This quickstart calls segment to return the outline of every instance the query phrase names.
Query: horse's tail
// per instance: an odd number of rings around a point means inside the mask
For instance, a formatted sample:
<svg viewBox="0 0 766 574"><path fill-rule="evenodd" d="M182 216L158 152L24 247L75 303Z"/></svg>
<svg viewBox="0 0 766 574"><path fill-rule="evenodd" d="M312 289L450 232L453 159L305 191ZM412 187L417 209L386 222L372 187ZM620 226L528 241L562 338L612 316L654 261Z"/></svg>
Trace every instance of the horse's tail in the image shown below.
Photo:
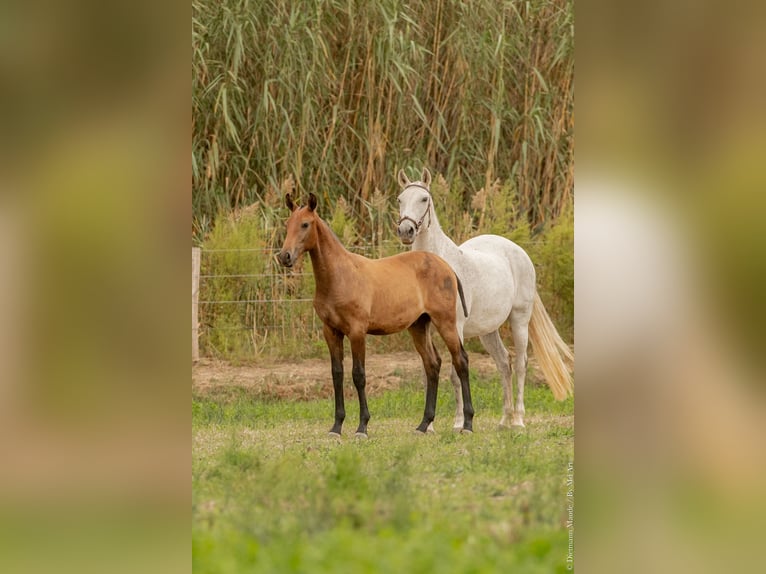
<svg viewBox="0 0 766 574"><path fill-rule="evenodd" d="M566 343L562 340L544 307L538 293L535 293L531 319L529 326L529 335L538 364L556 400L563 400L573 392L573 383L571 375L574 365L574 355Z"/></svg>
<svg viewBox="0 0 766 574"><path fill-rule="evenodd" d="M462 306L464 313L464 315L467 319L468 315L468 312L466 303L463 289L462 284L457 274L455 272L455 276L457 280L458 290Z"/></svg>

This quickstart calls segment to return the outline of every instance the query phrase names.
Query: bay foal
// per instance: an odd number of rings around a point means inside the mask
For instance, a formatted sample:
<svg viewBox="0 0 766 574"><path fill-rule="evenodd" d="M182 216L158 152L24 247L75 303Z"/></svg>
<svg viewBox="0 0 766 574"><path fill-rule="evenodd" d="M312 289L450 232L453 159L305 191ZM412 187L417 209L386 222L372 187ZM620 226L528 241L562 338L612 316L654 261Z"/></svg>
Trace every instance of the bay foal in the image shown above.
<svg viewBox="0 0 766 574"><path fill-rule="evenodd" d="M430 337L430 324L434 325L448 348L462 389L464 423L462 429L471 433L473 414L468 375L468 359L457 330L456 312L467 314L459 281L450 266L437 255L424 252L410 252L374 260L347 251L328 226L316 213L317 197L310 193L307 206L300 207L294 204L291 195L287 193L286 204L291 213L287 221L287 235L278 259L283 266L292 267L304 252L308 252L312 262L316 287L313 306L323 325L323 333L329 349L335 401L335 422L329 434L340 436L345 416L343 385L344 336L349 338L352 356L352 378L359 398L360 420L356 435L366 437L369 414L366 397L365 354L367 334L386 335L408 329L423 363L427 379L424 417L417 430L424 433L434 420L441 359Z"/></svg>

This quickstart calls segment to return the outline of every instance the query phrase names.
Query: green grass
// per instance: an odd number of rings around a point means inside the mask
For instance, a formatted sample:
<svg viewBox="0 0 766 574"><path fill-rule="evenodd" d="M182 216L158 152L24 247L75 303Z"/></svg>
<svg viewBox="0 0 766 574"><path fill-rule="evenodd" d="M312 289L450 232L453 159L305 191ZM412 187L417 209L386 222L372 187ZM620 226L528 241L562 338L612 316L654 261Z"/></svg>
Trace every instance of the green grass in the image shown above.
<svg viewBox="0 0 766 574"><path fill-rule="evenodd" d="M193 564L195 572L425 572L564 572L568 541L566 525L566 466L573 458L573 402L556 403L546 387L527 385L527 429L520 431L498 430L502 392L497 380L473 380L472 389L477 412L473 436L452 433L453 398L450 385L441 385L435 435L418 435L413 432L422 415L424 395L417 381L368 399L372 416L368 440L353 439L358 415L357 399L347 400L347 417L342 440L328 438L333 412L332 399L301 402L261 402L240 391L220 396L193 396Z"/></svg>

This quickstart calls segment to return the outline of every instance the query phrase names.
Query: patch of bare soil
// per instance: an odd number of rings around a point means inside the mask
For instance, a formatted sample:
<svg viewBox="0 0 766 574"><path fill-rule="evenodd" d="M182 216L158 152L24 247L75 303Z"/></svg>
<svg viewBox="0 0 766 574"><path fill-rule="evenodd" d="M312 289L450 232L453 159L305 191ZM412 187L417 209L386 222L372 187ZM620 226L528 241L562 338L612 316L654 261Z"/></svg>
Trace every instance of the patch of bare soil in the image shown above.
<svg viewBox="0 0 766 574"><path fill-rule="evenodd" d="M202 359L192 366L192 392L198 395L233 396L243 391L247 394L264 398L306 400L333 396L329 359L309 359L300 361L268 364L234 365L221 361ZM398 388L406 381L419 380L423 371L419 356L414 351L383 354L371 354L366 357L367 395L374 395L383 391ZM490 356L477 353L469 353L470 368L480 376L488 377L496 373L496 368ZM344 363L345 379L344 391L349 398L355 397L355 391L350 383L351 360L347 357ZM442 364L440 383L445 384L448 380L450 364L448 357Z"/></svg>

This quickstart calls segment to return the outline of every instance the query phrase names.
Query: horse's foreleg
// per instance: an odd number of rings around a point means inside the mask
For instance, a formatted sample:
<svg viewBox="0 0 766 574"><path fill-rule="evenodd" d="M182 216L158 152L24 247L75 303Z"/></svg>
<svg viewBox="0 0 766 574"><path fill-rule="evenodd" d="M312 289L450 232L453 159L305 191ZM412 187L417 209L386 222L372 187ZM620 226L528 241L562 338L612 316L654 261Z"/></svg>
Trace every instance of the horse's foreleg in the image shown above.
<svg viewBox="0 0 766 574"><path fill-rule="evenodd" d="M442 361L440 356L430 336L430 330L428 338L431 344L432 355L435 359L437 365L436 370L436 384L438 390L438 378ZM433 421L428 425L427 432L435 432ZM427 374L425 378L426 382L426 389L427 387ZM424 371L425 373L425 366Z"/></svg>
<svg viewBox="0 0 766 574"><path fill-rule="evenodd" d="M367 425L370 418L367 402L365 389L366 385L365 362L366 344L365 335L363 332L361 335L349 336L351 344L352 356L353 363L352 370L352 374L353 380L358 396L360 408L360 423L355 435L367 438Z"/></svg>
<svg viewBox="0 0 766 574"><path fill-rule="evenodd" d="M464 423L464 408L462 390L462 384L461 379L454 367L451 368L450 379L453 386L456 406L455 415L453 426L453 429L457 431L462 430Z"/></svg>
<svg viewBox="0 0 766 574"><path fill-rule="evenodd" d="M329 434L340 436L342 427L345 417L345 413L343 389L343 378L344 374L343 365L343 333L325 325L323 331L328 347L330 353L333 384L335 403L335 422Z"/></svg>

